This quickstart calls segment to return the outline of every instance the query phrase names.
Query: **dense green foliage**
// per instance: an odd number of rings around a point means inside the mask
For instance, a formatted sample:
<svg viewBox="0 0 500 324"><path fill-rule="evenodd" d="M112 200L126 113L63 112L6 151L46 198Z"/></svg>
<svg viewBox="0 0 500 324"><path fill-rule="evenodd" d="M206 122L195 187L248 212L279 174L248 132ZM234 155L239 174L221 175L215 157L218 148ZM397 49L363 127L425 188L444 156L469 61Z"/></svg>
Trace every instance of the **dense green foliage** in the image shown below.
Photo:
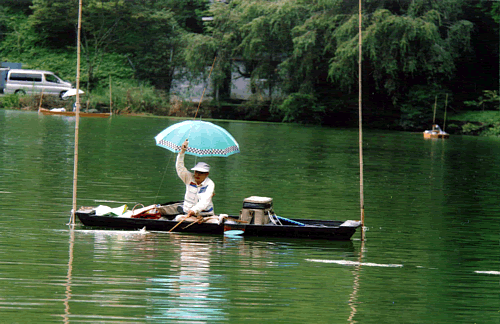
<svg viewBox="0 0 500 324"><path fill-rule="evenodd" d="M213 91L212 111L220 118L235 116L240 118L351 126L357 122L359 35L359 1L331 0L234 0L225 2L201 0L83 0L81 48L81 82L96 106L109 100L109 79L114 83L113 100L116 109L168 115L170 102L168 95L174 81L181 78L205 80L214 64L210 80ZM437 95L439 116L443 112L446 98L450 114L484 109L485 105L476 104L487 102L487 109L499 109L499 97L492 94L499 89L499 43L500 3L480 0L362 0L362 72L364 120L367 125L405 129L422 129L432 122L434 103ZM0 48L3 61L22 62L26 68L48 69L69 80L75 79L78 0L11 0L0 3ZM230 99L232 73L250 79L251 100L235 108ZM225 112L230 106L240 112ZM201 17L214 17L204 23ZM133 99L144 95L144 100Z"/></svg>

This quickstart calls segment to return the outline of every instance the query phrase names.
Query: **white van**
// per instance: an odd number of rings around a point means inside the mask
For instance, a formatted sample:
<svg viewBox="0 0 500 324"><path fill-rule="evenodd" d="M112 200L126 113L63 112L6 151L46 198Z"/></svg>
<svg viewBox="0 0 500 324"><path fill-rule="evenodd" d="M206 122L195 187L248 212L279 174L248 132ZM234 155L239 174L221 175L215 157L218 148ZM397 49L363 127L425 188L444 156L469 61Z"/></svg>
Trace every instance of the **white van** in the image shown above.
<svg viewBox="0 0 500 324"><path fill-rule="evenodd" d="M4 91L5 94L28 94L41 93L43 89L43 94L56 95L61 98L64 93L72 88L71 83L62 80L53 73L49 71L17 69L10 69L7 74Z"/></svg>

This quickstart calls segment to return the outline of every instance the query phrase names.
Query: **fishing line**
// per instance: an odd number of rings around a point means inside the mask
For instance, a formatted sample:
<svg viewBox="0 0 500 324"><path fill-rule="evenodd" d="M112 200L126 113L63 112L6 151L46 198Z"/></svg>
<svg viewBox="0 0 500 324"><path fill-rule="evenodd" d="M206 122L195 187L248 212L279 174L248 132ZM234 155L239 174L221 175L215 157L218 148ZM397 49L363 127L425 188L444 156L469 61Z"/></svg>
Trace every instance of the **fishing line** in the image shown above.
<svg viewBox="0 0 500 324"><path fill-rule="evenodd" d="M205 86L196 111L193 120L196 120L202 101L206 90L210 81L210 78L216 62L217 57L215 54L214 59L214 60L209 73L207 86ZM165 176L166 173L170 165L171 160L173 156L170 156L166 167L163 173L162 179L156 195L155 197L154 204L156 204ZM189 140L190 133L192 129L193 125L191 127L188 134L187 135L187 140ZM197 156L195 156L195 165L197 161ZM200 119L201 121L201 116Z"/></svg>
<svg viewBox="0 0 500 324"><path fill-rule="evenodd" d="M209 73L207 85L205 86L200 99L198 105L197 109L193 118L193 120L196 120L201 104L206 90L210 81L210 78L216 62L217 56L215 56L214 59L211 69ZM189 137L192 130L193 125L192 125L187 136L187 140L189 140ZM201 118L200 116L200 120L201 122Z"/></svg>
<svg viewBox="0 0 500 324"><path fill-rule="evenodd" d="M203 91L201 98L199 102L197 110L193 119L196 120L197 115L202 102L205 91L207 87L208 86L206 86ZM208 82L210 82L210 78L217 58L217 56L215 55L213 63L208 77Z"/></svg>
<svg viewBox="0 0 500 324"><path fill-rule="evenodd" d="M156 204L159 194L159 190L160 192L165 176L165 175L167 171L170 166L170 163L172 159L172 155L170 155L170 159L169 157L167 164L163 173L162 177L157 193L155 197L154 204Z"/></svg>
<svg viewBox="0 0 500 324"><path fill-rule="evenodd" d="M209 73L207 85L205 86L198 104L198 106L194 116L193 120L196 120L201 104L206 90L210 81L210 78L216 62L217 57L215 54L213 63L211 69ZM187 140L189 140L190 134L192 130L193 125L192 125L187 135ZM197 155L195 158L195 164L197 160ZM200 116L200 120L201 122L201 118Z"/></svg>

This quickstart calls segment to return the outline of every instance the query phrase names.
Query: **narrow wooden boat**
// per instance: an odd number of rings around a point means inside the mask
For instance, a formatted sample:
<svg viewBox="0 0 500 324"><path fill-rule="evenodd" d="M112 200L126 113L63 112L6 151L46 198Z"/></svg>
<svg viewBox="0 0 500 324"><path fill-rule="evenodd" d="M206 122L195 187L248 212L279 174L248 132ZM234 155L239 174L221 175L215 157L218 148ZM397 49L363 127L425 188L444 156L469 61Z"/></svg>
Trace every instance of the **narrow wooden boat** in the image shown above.
<svg viewBox="0 0 500 324"><path fill-rule="evenodd" d="M449 138L449 134L430 133L425 132L424 133L424 139L447 139Z"/></svg>
<svg viewBox="0 0 500 324"><path fill-rule="evenodd" d="M76 112L70 111L54 111L47 109L43 108L39 108L39 113L43 114L44 115L49 115L70 116L76 116ZM107 118L111 116L111 114L109 113L92 113L80 112L79 115L81 117L94 117Z"/></svg>
<svg viewBox="0 0 500 324"><path fill-rule="evenodd" d="M287 221L282 220L282 225L276 225L272 223L262 225L238 223L230 220L221 222L221 224L213 223L191 224L193 223L183 223L176 227L173 232L223 235L226 231L239 231L239 235L247 236L268 237L303 238L314 239L343 240L350 240L361 223L357 221L333 221L302 219L291 219ZM149 231L169 231L180 222L163 217L157 219L135 218L131 218L108 216L97 216L94 210L78 210L76 215L83 225L92 227L129 230L140 229L145 228ZM239 216L228 216L232 218L239 220ZM297 223L304 224L299 226Z"/></svg>
<svg viewBox="0 0 500 324"><path fill-rule="evenodd" d="M196 218L186 219L182 212L182 201L173 202L157 205L152 205L138 209L133 208L132 211L127 211L127 206L112 208L107 206L83 207L76 211L76 216L86 226L117 229L140 229L145 228L151 231L166 231L185 232L205 234L234 234L248 236L278 237L341 240L350 240L357 228L361 226L361 221L345 221L298 219L290 219L278 216L274 213L272 199L267 197L252 196L244 199L243 207L238 216L230 216L226 214L205 217L200 224Z"/></svg>
<svg viewBox="0 0 500 324"><path fill-rule="evenodd" d="M438 125L434 124L433 125L432 130L427 130L423 132L424 138L425 139L445 139L449 138L449 134L443 131Z"/></svg>

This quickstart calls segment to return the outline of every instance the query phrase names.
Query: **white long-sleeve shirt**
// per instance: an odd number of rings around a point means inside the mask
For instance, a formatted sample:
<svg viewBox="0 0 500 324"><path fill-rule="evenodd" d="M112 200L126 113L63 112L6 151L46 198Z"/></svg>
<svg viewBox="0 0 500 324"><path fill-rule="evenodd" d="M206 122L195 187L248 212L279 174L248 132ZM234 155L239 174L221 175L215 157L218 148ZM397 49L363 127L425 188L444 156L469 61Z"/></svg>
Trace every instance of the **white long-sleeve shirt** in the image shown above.
<svg viewBox="0 0 500 324"><path fill-rule="evenodd" d="M194 211L196 215L214 215L214 210L212 201L212 197L215 189L215 185L213 181L207 177L199 186L195 181L194 176L184 165L184 153L178 153L176 161L176 170L179 177L186 185L186 193L185 193L183 209L186 214L190 210Z"/></svg>

